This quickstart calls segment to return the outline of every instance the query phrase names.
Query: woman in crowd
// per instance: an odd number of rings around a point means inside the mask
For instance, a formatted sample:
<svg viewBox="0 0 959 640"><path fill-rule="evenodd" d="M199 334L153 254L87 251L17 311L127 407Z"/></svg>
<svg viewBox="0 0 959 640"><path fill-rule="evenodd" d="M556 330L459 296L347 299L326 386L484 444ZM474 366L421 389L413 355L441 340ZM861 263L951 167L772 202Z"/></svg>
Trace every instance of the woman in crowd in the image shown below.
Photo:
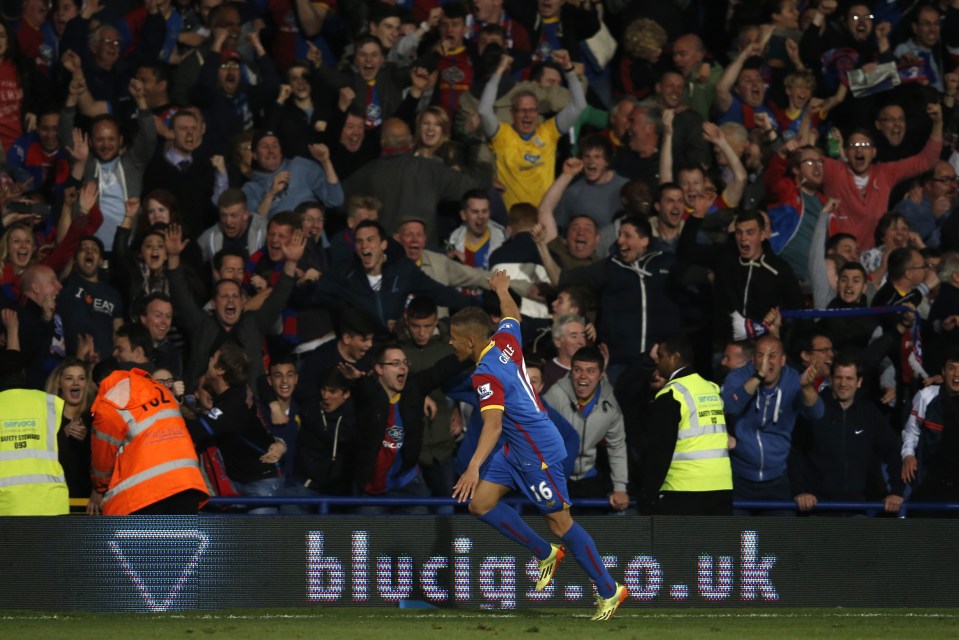
<svg viewBox="0 0 959 640"><path fill-rule="evenodd" d="M67 235L56 247L41 259L38 254L36 239L30 227L26 224L18 223L7 228L0 238L0 302L15 303L20 297L20 276L26 268L35 262L39 262L52 268L56 273L60 273L72 259L86 228L79 224L70 226L71 231Z"/></svg>
<svg viewBox="0 0 959 640"><path fill-rule="evenodd" d="M133 243L158 225L166 225L177 224L182 226L186 224L180 213L176 196L171 192L165 189L155 189L144 197L141 213L136 216L133 226ZM202 268L202 255L197 243L193 242L187 245L180 258L196 273L200 273ZM121 237L118 229L118 237Z"/></svg>
<svg viewBox="0 0 959 640"><path fill-rule="evenodd" d="M60 427L57 434L59 460L64 470L65 477L71 498L88 498L92 489L90 477L92 415L90 409L97 390L86 363L76 357L68 357L53 370L46 382L45 391L64 400L64 406Z"/></svg>
<svg viewBox="0 0 959 640"><path fill-rule="evenodd" d="M414 154L421 157L435 158L444 162L447 166L459 170L464 164L465 152L461 144L451 140L451 123L448 116L444 110L437 106L430 106L418 113L415 120L416 130Z"/></svg>
<svg viewBox="0 0 959 640"><path fill-rule="evenodd" d="M908 246L912 240L916 249L922 249L924 245L916 234L911 233L910 228L903 214L896 212L888 212L879 219L875 232L875 238L876 246L869 249L862 253L860 261L869 275L870 280L877 289L885 282L888 256L893 250Z"/></svg>

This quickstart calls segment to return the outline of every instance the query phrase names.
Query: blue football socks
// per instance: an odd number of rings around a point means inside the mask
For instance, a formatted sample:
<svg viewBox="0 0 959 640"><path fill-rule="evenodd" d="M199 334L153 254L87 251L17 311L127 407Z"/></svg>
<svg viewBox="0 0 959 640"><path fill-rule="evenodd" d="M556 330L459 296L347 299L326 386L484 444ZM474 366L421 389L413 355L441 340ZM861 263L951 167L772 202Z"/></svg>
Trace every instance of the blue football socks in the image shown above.
<svg viewBox="0 0 959 640"><path fill-rule="evenodd" d="M480 519L495 528L507 537L528 548L538 559L543 560L550 556L551 550L551 545L526 524L515 510L507 504L500 502L491 510L484 515L480 516ZM584 530L583 534L588 538Z"/></svg>
<svg viewBox="0 0 959 640"><path fill-rule="evenodd" d="M600 595L604 598L610 598L616 592L616 584L606 568L591 536L578 524L574 522L568 532L561 538L567 549L571 551L579 564L595 582Z"/></svg>

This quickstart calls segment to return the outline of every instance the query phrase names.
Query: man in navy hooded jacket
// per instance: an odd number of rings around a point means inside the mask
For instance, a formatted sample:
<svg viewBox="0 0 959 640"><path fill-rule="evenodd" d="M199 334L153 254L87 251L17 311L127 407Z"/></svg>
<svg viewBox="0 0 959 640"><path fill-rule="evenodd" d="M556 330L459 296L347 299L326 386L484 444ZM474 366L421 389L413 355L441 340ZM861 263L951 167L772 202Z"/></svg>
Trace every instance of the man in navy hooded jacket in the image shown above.
<svg viewBox="0 0 959 640"><path fill-rule="evenodd" d="M359 223L354 230L356 258L347 265L340 265L308 287L304 287L304 291L297 300L298 306L305 307L318 304L346 305L362 309L377 321L380 335L386 336L403 316L407 299L412 294L429 296L440 305L458 309L478 304L455 288L445 286L431 279L413 262L405 257L401 249L397 252L388 252L388 238L382 226L377 221L367 220Z"/></svg>
<svg viewBox="0 0 959 640"><path fill-rule="evenodd" d="M723 383L722 394L728 424L734 425L730 432L735 438L730 450L735 500L793 500L789 478L786 472L793 430L798 415L814 421L823 416L824 406L814 384L819 374L814 364L801 374L787 366L782 341L768 334L757 342L752 363L731 371Z"/></svg>

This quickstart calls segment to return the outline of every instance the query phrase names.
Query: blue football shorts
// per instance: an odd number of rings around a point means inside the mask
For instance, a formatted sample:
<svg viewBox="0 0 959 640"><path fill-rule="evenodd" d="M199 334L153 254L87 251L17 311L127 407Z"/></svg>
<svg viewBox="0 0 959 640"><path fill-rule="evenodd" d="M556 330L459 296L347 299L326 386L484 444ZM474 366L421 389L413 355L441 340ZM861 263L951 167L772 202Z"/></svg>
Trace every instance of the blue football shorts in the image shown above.
<svg viewBox="0 0 959 640"><path fill-rule="evenodd" d="M508 459L501 448L495 452L481 476L484 480L512 488L521 492L544 513L552 513L570 507L565 475L562 462L544 469L540 461L513 461Z"/></svg>

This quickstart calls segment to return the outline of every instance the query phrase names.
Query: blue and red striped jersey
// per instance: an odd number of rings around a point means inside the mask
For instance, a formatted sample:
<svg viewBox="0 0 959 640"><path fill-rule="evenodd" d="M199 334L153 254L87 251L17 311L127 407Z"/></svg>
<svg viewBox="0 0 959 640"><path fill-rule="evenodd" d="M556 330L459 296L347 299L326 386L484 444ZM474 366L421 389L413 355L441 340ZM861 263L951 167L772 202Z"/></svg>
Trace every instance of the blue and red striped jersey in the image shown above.
<svg viewBox="0 0 959 640"><path fill-rule="evenodd" d="M504 450L509 460L545 463L550 466L562 464L567 455L563 441L556 427L549 418L543 404L528 379L522 351L522 340L519 322L512 318L503 318L489 344L483 352L472 378L473 385L478 397L481 411L496 409L503 409L503 430L507 443Z"/></svg>

